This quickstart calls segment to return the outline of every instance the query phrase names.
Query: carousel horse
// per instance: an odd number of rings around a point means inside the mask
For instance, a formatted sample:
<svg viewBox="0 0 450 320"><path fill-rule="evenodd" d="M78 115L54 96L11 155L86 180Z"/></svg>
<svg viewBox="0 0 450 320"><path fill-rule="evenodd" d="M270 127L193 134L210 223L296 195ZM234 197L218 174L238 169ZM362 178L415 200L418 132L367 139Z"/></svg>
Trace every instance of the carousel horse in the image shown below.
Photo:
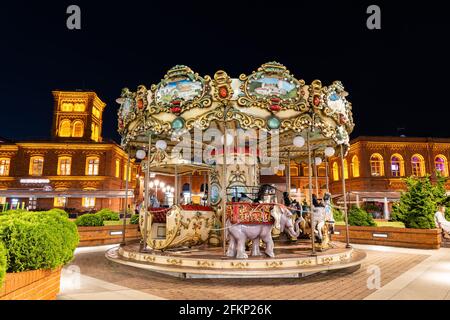
<svg viewBox="0 0 450 320"><path fill-rule="evenodd" d="M325 205L318 203L317 200L314 204L313 214L314 226L314 233L317 237L319 242L323 248L327 246L330 240L330 236L334 231L334 223L335 223L332 211L331 202L331 196L327 193L324 198Z"/></svg>
<svg viewBox="0 0 450 320"><path fill-rule="evenodd" d="M229 245L226 255L229 257L235 257L239 259L246 259L248 256L245 251L245 246L248 240L251 240L252 245L251 256L257 256L261 255L260 250L260 239L265 243L265 254L270 257L274 257L274 243L272 237L272 229L274 228L287 233L292 237L297 238L301 232L299 226L301 220L299 219L294 223L291 217L293 213L284 206L278 205L274 205L270 213L274 220L274 223L258 223L252 224L240 223L232 224L231 220L227 219L225 230L227 240L229 240Z"/></svg>
<svg viewBox="0 0 450 320"><path fill-rule="evenodd" d="M445 208L444 206L440 206L438 211L435 214L435 225L440 228L442 229L443 236L445 239L449 239L450 237L449 235L450 231L450 221L446 220L445 215Z"/></svg>

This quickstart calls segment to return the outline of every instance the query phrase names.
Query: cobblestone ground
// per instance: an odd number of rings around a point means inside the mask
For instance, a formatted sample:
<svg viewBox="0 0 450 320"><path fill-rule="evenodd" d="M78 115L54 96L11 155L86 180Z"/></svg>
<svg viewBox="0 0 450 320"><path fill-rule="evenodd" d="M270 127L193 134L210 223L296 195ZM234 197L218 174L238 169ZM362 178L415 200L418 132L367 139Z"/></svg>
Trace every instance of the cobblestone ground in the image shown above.
<svg viewBox="0 0 450 320"><path fill-rule="evenodd" d="M95 252L78 254L72 264L77 265L82 274L119 285L168 299L262 299L282 300L295 299L307 300L312 299L362 299L375 291L367 288L367 280L369 276L366 269L373 264L381 268L381 285L383 286L420 262L429 256L423 255L371 251L367 250L367 258L360 268L354 272L344 271L332 271L299 279L181 279L114 263L107 260L102 252Z"/></svg>

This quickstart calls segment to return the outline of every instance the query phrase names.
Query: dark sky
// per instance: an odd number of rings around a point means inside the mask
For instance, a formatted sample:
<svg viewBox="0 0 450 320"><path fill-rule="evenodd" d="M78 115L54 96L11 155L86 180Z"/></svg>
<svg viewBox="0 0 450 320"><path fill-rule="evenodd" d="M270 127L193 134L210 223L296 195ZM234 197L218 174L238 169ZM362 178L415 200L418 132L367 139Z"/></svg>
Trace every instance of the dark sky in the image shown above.
<svg viewBox="0 0 450 320"><path fill-rule="evenodd" d="M94 89L107 104L104 116L104 136L119 140L116 131L116 114L118 106L115 101L124 86L134 89L140 84L150 85L158 82L169 68L176 64L184 64L203 75L213 75L215 71L222 69L235 78L241 73L250 73L263 63L275 60L285 65L299 79L304 79L308 82L319 78L325 85L340 79L350 93L356 126L352 138L361 135L398 135L397 128L406 128L403 133L409 136L428 136L449 137L450 106L447 100L450 50L449 45L450 20L443 1L428 1L417 4L410 1L369 2L365 1L220 1L81 1L17 1L10 4L0 3L0 73L1 115L0 136L17 140L48 137L50 133L53 105L51 93L52 89ZM66 28L66 8L71 4L80 5L82 14L82 30L72 32ZM366 26L366 7L371 4L378 4L381 8L382 30L368 30Z"/></svg>

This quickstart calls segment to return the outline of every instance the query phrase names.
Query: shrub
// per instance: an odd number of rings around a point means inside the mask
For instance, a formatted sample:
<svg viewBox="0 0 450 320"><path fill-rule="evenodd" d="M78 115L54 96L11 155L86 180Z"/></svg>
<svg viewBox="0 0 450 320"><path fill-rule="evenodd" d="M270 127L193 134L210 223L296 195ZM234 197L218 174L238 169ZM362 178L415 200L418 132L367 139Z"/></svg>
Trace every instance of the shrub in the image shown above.
<svg viewBox="0 0 450 320"><path fill-rule="evenodd" d="M84 214L80 216L75 220L75 224L78 226L102 226L104 225L103 220L101 216L96 214Z"/></svg>
<svg viewBox="0 0 450 320"><path fill-rule="evenodd" d="M64 217L69 217L69 215L65 210L57 208L53 208L46 212L54 213L58 214Z"/></svg>
<svg viewBox="0 0 450 320"><path fill-rule="evenodd" d="M405 179L407 187L407 191L402 194L399 203L394 204L391 217L392 221L399 221L404 223L406 228L430 229L435 228L434 215L439 204L444 204L449 201L445 193L445 178L438 177L436 185L433 186L430 180L430 176L428 175L422 178L412 177Z"/></svg>
<svg viewBox="0 0 450 320"><path fill-rule="evenodd" d="M355 206L351 206L353 207L348 211L348 221L349 225L354 226L374 226L376 225L371 214L370 214L363 209Z"/></svg>
<svg viewBox="0 0 450 320"><path fill-rule="evenodd" d="M104 221L119 221L120 219L119 213L115 212L110 209L105 208L100 210L95 214L99 215L102 219Z"/></svg>
<svg viewBox="0 0 450 320"><path fill-rule="evenodd" d="M25 213L29 211L22 209L11 209L6 211L3 213L7 215L20 214Z"/></svg>
<svg viewBox="0 0 450 320"><path fill-rule="evenodd" d="M342 221L346 220L344 218L344 213L339 209L333 207L332 209L333 213L334 220L337 221Z"/></svg>
<svg viewBox="0 0 450 320"><path fill-rule="evenodd" d="M0 242L0 289L2 286L3 282L7 267L7 252L2 242Z"/></svg>
<svg viewBox="0 0 450 320"><path fill-rule="evenodd" d="M0 242L3 242L7 250L7 272L19 272L28 270L47 269L53 269L63 265L72 260L74 251L78 245L79 239L78 232L75 224L65 217L58 213L52 212L28 212L18 215L13 214L2 218L0 221Z"/></svg>
<svg viewBox="0 0 450 320"><path fill-rule="evenodd" d="M133 214L130 219L130 224L139 224L139 215L137 214Z"/></svg>

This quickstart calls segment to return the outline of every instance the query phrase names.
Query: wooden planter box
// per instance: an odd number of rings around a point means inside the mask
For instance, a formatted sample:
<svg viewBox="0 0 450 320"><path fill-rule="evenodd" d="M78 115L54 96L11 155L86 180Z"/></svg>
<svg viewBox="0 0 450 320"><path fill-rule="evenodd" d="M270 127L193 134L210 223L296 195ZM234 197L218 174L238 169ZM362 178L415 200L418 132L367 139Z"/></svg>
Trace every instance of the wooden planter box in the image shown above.
<svg viewBox="0 0 450 320"><path fill-rule="evenodd" d="M7 273L3 284L0 289L0 300L55 300L60 290L60 284L61 268L53 270L37 270L14 273Z"/></svg>
<svg viewBox="0 0 450 320"><path fill-rule="evenodd" d="M394 246L410 248L429 249L436 249L440 248L442 238L440 229L413 229L389 227L367 227L349 226L349 233L350 243L375 245ZM332 240L346 242L346 227L340 225L335 227L336 233L332 235Z"/></svg>
<svg viewBox="0 0 450 320"><path fill-rule="evenodd" d="M111 226L89 227L78 227L78 230L80 238L79 247L90 246L94 246L120 243L123 238L122 229L123 231L123 225L113 225ZM138 229L138 224L134 225L126 225L126 239L127 241L139 239L142 237Z"/></svg>

